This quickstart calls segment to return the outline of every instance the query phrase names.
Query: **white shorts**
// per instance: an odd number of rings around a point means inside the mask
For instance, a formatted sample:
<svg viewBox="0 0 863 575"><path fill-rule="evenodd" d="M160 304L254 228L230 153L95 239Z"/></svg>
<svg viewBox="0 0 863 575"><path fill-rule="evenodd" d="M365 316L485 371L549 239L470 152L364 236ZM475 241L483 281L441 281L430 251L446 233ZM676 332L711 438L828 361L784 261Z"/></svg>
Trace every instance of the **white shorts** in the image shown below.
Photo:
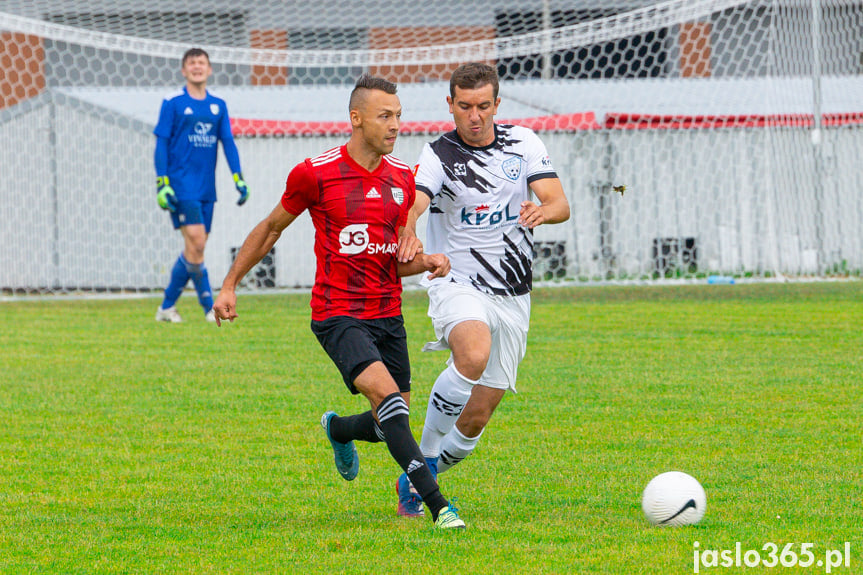
<svg viewBox="0 0 863 575"><path fill-rule="evenodd" d="M492 338L490 354L487 366L478 383L488 387L515 391L518 367L525 354L530 315L530 294L515 296L499 296L486 294L471 287L451 282L438 282L428 287L429 305L428 314L432 321L437 341L427 343L422 351L449 349L448 340L449 334L456 325L467 320L480 320L489 327ZM451 365L453 360L451 354L447 362Z"/></svg>

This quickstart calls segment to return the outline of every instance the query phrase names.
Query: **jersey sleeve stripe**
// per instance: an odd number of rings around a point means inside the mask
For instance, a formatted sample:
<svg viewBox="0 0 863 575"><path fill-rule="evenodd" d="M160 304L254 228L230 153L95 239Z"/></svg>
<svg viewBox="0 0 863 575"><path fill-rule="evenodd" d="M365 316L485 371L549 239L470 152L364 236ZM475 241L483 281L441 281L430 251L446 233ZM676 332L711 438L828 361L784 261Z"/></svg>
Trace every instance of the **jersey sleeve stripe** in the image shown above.
<svg viewBox="0 0 863 575"><path fill-rule="evenodd" d="M421 191L430 198L434 198L434 195L430 189L424 185L417 183L416 185L416 189L417 191Z"/></svg>
<svg viewBox="0 0 863 575"><path fill-rule="evenodd" d="M528 177L526 181L529 184L535 181L543 179L557 179L558 175L554 172L544 172L540 173L534 174Z"/></svg>

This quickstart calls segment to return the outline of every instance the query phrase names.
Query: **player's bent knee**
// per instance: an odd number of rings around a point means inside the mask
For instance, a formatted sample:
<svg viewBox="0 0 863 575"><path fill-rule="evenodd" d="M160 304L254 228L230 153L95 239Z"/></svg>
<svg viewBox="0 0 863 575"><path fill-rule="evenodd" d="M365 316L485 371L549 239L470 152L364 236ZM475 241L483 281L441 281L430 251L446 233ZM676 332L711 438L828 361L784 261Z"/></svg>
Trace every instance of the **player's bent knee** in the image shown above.
<svg viewBox="0 0 863 575"><path fill-rule="evenodd" d="M463 375L464 377L475 381L480 379L487 365L489 357L488 350L469 349L467 350L461 350L457 353L453 351L453 358L455 366L459 373Z"/></svg>
<svg viewBox="0 0 863 575"><path fill-rule="evenodd" d="M480 379L486 367L486 362L464 363L455 362L456 368L468 379L476 381Z"/></svg>
<svg viewBox="0 0 863 575"><path fill-rule="evenodd" d="M366 367L354 378L353 383L357 390L365 396L375 407L386 397L394 393L400 393L398 386L387 370L383 363L375 361Z"/></svg>

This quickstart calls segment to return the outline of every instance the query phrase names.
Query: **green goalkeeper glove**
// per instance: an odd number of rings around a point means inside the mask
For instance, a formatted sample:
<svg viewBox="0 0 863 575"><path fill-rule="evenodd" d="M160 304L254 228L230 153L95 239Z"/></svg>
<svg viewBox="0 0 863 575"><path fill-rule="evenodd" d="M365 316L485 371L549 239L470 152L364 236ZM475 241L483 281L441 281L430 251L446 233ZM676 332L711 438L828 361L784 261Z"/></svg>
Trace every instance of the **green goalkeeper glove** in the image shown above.
<svg viewBox="0 0 863 575"><path fill-rule="evenodd" d="M178 204L174 190L170 186L168 176L159 176L157 179L157 200L159 205L162 209L166 209L172 212L176 211Z"/></svg>
<svg viewBox="0 0 863 575"><path fill-rule="evenodd" d="M233 174L233 179L235 183L235 186L240 196L237 202L237 205L241 206L248 200L249 196L249 191L247 185L243 179L242 174L238 172Z"/></svg>

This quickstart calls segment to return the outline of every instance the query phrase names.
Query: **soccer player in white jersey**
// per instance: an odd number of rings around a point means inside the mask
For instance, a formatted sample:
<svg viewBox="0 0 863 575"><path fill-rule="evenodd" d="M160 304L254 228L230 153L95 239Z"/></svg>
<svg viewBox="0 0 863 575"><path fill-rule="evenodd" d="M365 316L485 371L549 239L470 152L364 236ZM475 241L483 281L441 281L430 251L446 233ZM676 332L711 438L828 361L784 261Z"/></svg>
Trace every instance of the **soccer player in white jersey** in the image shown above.
<svg viewBox="0 0 863 575"><path fill-rule="evenodd" d="M200 48L193 48L184 53L181 71L186 80L186 87L163 100L157 125L154 130L156 141L154 160L157 177L157 200L160 207L169 211L174 229L180 229L184 240L184 249L173 265L169 282L155 317L156 321L179 322L183 320L174 306L191 278L207 321L214 321L213 300L207 269L204 264L204 250L211 226L216 195L215 179L218 145L220 140L239 195L237 203L242 206L249 198L249 190L242 176L239 155L233 138L226 102L207 90L206 83L212 72L208 54Z"/></svg>
<svg viewBox="0 0 863 575"><path fill-rule="evenodd" d="M417 196L403 234L415 234L417 218L429 207L426 251L448 255L452 271L445 277L422 281L428 290L429 312L438 341L427 344L423 350L451 350L446 366L431 389L420 447L432 471L442 473L472 453L493 413L508 389L514 392L518 367L525 353L530 311L530 293L532 286L533 230L539 225L565 222L571 211L559 179L538 136L528 128L493 123L500 103L498 77L495 68L481 63L467 63L455 69L450 80L449 110L457 128L423 147L416 169ZM422 516L422 501L405 474L397 480L400 516ZM416 242L404 242L399 254L400 261L410 261Z"/></svg>

